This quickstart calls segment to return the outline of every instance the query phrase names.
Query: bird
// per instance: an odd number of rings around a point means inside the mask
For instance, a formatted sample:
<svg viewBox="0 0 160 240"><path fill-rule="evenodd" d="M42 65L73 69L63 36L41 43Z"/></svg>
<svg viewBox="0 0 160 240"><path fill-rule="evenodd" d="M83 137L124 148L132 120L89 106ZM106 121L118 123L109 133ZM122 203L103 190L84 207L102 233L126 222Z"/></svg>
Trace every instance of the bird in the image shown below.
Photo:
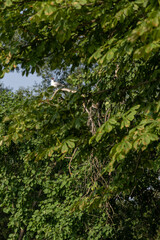
<svg viewBox="0 0 160 240"><path fill-rule="evenodd" d="M56 87L54 88L58 88L63 91L74 93L76 93L76 91L75 90L71 90L71 89L64 87L66 86L62 84L55 81L54 82L54 78L51 78L51 86Z"/></svg>
<svg viewBox="0 0 160 240"><path fill-rule="evenodd" d="M63 87L65 85L62 85L62 84L55 81L54 82L54 78L51 78L51 86L55 87L55 88L59 87Z"/></svg>

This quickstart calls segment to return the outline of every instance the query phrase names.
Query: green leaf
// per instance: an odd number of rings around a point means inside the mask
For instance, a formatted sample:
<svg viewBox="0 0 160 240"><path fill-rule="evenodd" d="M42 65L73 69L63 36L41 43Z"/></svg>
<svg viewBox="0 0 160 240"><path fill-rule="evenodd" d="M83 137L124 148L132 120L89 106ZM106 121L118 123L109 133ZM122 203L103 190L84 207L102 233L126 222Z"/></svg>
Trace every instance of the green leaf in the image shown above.
<svg viewBox="0 0 160 240"><path fill-rule="evenodd" d="M93 57L97 60L101 57L102 53L101 54L101 49L100 48L92 55L92 59Z"/></svg>
<svg viewBox="0 0 160 240"><path fill-rule="evenodd" d="M96 137L96 135L93 135L89 140L89 144L91 144Z"/></svg>
<svg viewBox="0 0 160 240"><path fill-rule="evenodd" d="M121 123L121 130L125 125L125 127L129 127L130 126L130 122L127 118L123 117L123 119Z"/></svg>
<svg viewBox="0 0 160 240"><path fill-rule="evenodd" d="M113 58L115 53L115 49L112 49L108 51L106 55L106 59L109 61L111 61Z"/></svg>
<svg viewBox="0 0 160 240"><path fill-rule="evenodd" d="M148 138L153 141L158 141L159 139L158 135L152 133L148 133Z"/></svg>
<svg viewBox="0 0 160 240"><path fill-rule="evenodd" d="M136 113L134 110L133 112L132 112L128 115L125 117L130 121L132 121L133 120Z"/></svg>
<svg viewBox="0 0 160 240"><path fill-rule="evenodd" d="M62 153L66 153L68 151L68 147L66 143L63 143L61 150Z"/></svg>
<svg viewBox="0 0 160 240"><path fill-rule="evenodd" d="M75 1L74 0L73 5L76 9L81 9L81 4L79 2Z"/></svg>
<svg viewBox="0 0 160 240"><path fill-rule="evenodd" d="M104 134L106 132L103 130L99 130L97 135L96 136L96 141L99 142Z"/></svg>
<svg viewBox="0 0 160 240"><path fill-rule="evenodd" d="M105 125L105 131L109 133L111 130L112 132L113 127L108 121Z"/></svg>
<svg viewBox="0 0 160 240"><path fill-rule="evenodd" d="M109 121L110 124L115 125L117 124L117 122L115 118L110 118Z"/></svg>
<svg viewBox="0 0 160 240"><path fill-rule="evenodd" d="M83 5L87 4L87 0L80 0L80 4Z"/></svg>
<svg viewBox="0 0 160 240"><path fill-rule="evenodd" d="M123 151L123 143L119 142L121 143L117 144L116 149L116 153L114 154L119 153L122 151Z"/></svg>
<svg viewBox="0 0 160 240"><path fill-rule="evenodd" d="M152 23L152 24L154 27L158 27L159 23L159 19L160 18L157 17L153 18Z"/></svg>
<svg viewBox="0 0 160 240"><path fill-rule="evenodd" d="M8 7L12 5L12 0L6 0L5 2L5 6L6 6Z"/></svg>
<svg viewBox="0 0 160 240"><path fill-rule="evenodd" d="M44 11L45 15L49 16L53 14L56 9L56 8L50 5L47 5Z"/></svg>
<svg viewBox="0 0 160 240"><path fill-rule="evenodd" d="M139 138L135 140L133 144L133 146L137 151L139 144L140 146L141 140L140 142L140 138Z"/></svg>
<svg viewBox="0 0 160 240"><path fill-rule="evenodd" d="M148 134L144 134L141 138L143 146L144 145L148 145L150 143L150 139Z"/></svg>
<svg viewBox="0 0 160 240"><path fill-rule="evenodd" d="M132 144L128 141L124 140L125 153L128 153L131 148L132 148Z"/></svg>
<svg viewBox="0 0 160 240"><path fill-rule="evenodd" d="M74 148L75 146L74 140L73 142L71 138L70 140L66 140L68 141L66 142L69 148Z"/></svg>

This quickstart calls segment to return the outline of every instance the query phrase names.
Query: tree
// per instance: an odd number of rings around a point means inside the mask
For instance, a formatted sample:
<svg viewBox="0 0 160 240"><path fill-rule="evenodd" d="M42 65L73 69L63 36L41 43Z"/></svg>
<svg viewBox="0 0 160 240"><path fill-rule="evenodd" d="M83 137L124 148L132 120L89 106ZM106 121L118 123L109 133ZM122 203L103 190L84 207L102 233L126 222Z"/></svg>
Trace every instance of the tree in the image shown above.
<svg viewBox="0 0 160 240"><path fill-rule="evenodd" d="M73 71L64 81L78 89L75 93L64 93L60 90L53 93L54 88L49 88L38 96L33 96L20 102L16 97L15 109L10 111L2 121L1 146L2 159L7 158L8 166L2 160L3 170L1 180L2 186L0 192L3 211L9 214L9 224L11 231L8 239L74 239L159 239L159 161L159 138L160 130L159 111L160 107L159 94L160 85L159 80L159 1L112 1L108 2L98 1L60 1L2 1L1 6L1 30L2 52L1 56L2 74L9 69L13 69L17 64L21 64L25 74L36 71L47 64L50 69L72 67ZM14 172L9 169L13 161L16 166ZM12 155L15 159L10 161ZM12 31L8 32L11 27Z"/></svg>
<svg viewBox="0 0 160 240"><path fill-rule="evenodd" d="M79 65L80 61L84 63L93 62L98 62L102 64L112 60L116 61L119 57L125 54L129 55L133 53L135 58L143 57L148 58L153 54L158 52L159 46L159 2L154 0L150 1L113 1L107 2L90 0L76 1L40 1L18 1L7 0L1 2L1 40L2 44L1 49L2 52L1 57L2 66L6 68L14 68L19 62L27 73L31 67L33 72L42 66L47 58L49 66L53 69L68 65L73 64L73 67Z"/></svg>

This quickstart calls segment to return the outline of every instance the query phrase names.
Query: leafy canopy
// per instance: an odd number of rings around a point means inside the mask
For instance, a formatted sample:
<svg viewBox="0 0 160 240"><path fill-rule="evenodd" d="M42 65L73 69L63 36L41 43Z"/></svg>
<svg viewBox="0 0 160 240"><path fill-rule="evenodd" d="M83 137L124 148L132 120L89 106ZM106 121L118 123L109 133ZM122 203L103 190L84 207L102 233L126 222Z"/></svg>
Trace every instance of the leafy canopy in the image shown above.
<svg viewBox="0 0 160 240"><path fill-rule="evenodd" d="M146 60L158 52L160 46L159 41L160 36L159 25L160 17L159 2L155 0L150 1L146 0L128 1L124 0L120 1L81 0L73 1L37 1L5 0L0 3L1 14L0 21L1 33L0 37L1 43L1 73L10 69L14 69L17 64L21 64L27 75L30 69L33 73L43 66L46 59L51 69L73 65L73 68L81 63L86 64L98 63L104 65L111 61L115 62L123 55L132 55L136 60L142 57Z"/></svg>
<svg viewBox="0 0 160 240"><path fill-rule="evenodd" d="M160 4L158 0L144 1L115 1L88 0L66 1L62 0L50 1L39 1L7 0L0 1L1 55L0 53L1 78L6 71L12 70L20 64L24 71L23 74L38 73L46 66L49 70L71 68L72 72L66 77L65 81L70 87L75 89L74 92L66 92L61 89L57 90L51 87L37 96L32 95L27 97L15 95L11 96L4 92L0 99L1 103L0 134L1 170L0 175L1 186L0 188L1 208L9 229L2 234L9 239L67 239L142 239L159 239L159 215L159 183L160 145L159 141L160 129L160 98L159 94L160 86L159 52L160 30ZM0 222L3 227L5 222Z"/></svg>

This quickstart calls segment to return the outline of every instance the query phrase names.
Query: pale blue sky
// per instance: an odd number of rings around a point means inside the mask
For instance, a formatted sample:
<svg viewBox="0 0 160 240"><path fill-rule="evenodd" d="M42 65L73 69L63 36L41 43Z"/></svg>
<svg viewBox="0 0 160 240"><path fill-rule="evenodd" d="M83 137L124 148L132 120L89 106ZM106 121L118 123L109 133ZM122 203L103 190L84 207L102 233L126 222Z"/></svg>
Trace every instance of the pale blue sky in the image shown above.
<svg viewBox="0 0 160 240"><path fill-rule="evenodd" d="M30 73L28 77L24 76L22 76L21 72L9 72L11 73L6 73L3 79L0 79L0 83L1 81L4 85L4 87L8 87L13 88L13 91L15 91L19 89L21 87L25 87L23 88L30 87L34 87L32 86L36 83L35 82L39 84L40 82L41 84L42 78L43 77L37 77L35 73L34 75L31 74Z"/></svg>

